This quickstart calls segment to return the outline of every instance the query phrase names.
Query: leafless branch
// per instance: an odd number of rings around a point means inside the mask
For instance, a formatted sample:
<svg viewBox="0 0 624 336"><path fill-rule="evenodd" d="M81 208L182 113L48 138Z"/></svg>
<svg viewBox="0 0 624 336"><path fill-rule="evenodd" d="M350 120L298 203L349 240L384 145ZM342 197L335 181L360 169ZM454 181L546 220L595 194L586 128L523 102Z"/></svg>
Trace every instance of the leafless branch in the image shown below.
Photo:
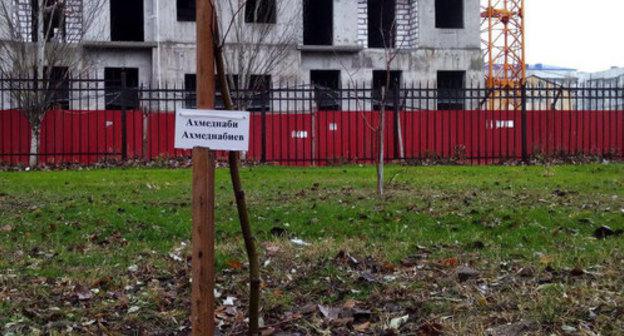
<svg viewBox="0 0 624 336"><path fill-rule="evenodd" d="M289 61L289 54L294 48L298 41L299 29L297 24L300 14L300 10L296 4L296 0L275 0L275 23L262 23L263 19L259 14L261 1L255 1L255 7L252 14L245 13L248 8L246 0L224 0L217 3L217 8L220 15L218 21L221 34L219 38L224 55L226 55L224 64L229 86L234 91L241 89L237 100L239 109L245 109L256 91L264 89L266 84L254 78L273 74L279 68L285 68L291 65ZM252 16L256 22L246 22L246 16ZM240 95L244 92L247 97Z"/></svg>

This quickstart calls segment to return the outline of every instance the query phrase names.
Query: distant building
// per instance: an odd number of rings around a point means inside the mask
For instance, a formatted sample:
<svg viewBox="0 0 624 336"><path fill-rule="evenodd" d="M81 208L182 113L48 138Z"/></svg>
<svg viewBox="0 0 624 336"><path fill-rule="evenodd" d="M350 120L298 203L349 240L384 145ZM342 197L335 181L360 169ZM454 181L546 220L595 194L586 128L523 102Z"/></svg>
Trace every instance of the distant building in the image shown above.
<svg viewBox="0 0 624 336"><path fill-rule="evenodd" d="M527 101L527 109L536 111L539 110L573 110L577 108L574 100L570 98L574 97L569 85L563 83L571 84L558 76L559 81L540 77L537 75L533 74L527 77L527 95L529 98Z"/></svg>
<svg viewBox="0 0 624 336"><path fill-rule="evenodd" d="M260 71L246 76L263 83L277 85L284 82L320 85L333 90L356 83L371 86L377 91L386 80L385 50L391 49L396 55L391 66L391 81L394 85L426 82L433 86L455 89L483 79L483 64L480 46L480 7L478 1L468 0L246 0L220 0L219 4L233 4L233 8L241 8L243 41L237 41L230 35L225 41L225 51L236 45L245 45L245 37L252 36L255 27L270 27L269 33L278 35L287 30L295 30L297 38L287 44L285 59L268 72ZM195 0L105 0L104 10L95 20L95 28L86 33L78 49L95 67L91 73L93 78L103 78L106 83L119 83L123 73L129 86L175 84L188 91L194 91L196 83L196 55ZM78 27L72 18L81 18L82 0L64 0L68 17L55 19L59 35L71 34ZM30 30L34 0L15 0L16 17L24 18L24 31ZM0 35L0 43L10 43L10 37ZM228 75L237 76L237 68L228 68ZM227 20L229 14L219 10L220 17ZM84 6L88 6L90 1L84 0Z"/></svg>
<svg viewBox="0 0 624 336"><path fill-rule="evenodd" d="M538 63L539 64L527 65L527 78L533 77L542 79L551 83L556 83L564 85L576 84L579 83L580 79L578 70L573 68L568 68L542 64Z"/></svg>
<svg viewBox="0 0 624 336"><path fill-rule="evenodd" d="M373 83L385 67L383 46L386 41L399 52L392 67L393 75L403 82L422 81L436 81L439 76L463 82L482 78L482 63L480 47L479 1L465 0L256 0L250 2L258 5L266 20L254 20L247 4L243 6L246 26L271 25L276 34L285 29L297 29L298 39L288 48L288 59L283 67L278 67L269 74L272 82L287 81L309 82L318 81L333 85L350 81ZM190 82L195 72L195 0L105 0L104 12L100 16L94 31L88 32L82 44L82 51L96 62L97 68L94 72L99 77L119 77L120 69L124 69L129 82L146 84L163 82L178 83ZM32 17L33 0L16 0L16 12L22 17ZM82 1L66 0L72 17L80 17L77 13L81 8ZM60 20L68 27L56 27L60 33L72 32L73 20ZM291 7L284 11L278 5L285 2ZM224 0L235 4L246 3L242 0ZM293 14L297 16L295 21L289 16ZM292 26L283 22L295 22Z"/></svg>
<svg viewBox="0 0 624 336"><path fill-rule="evenodd" d="M609 68L608 70L585 74L584 78L584 82L591 84L598 85L604 85L617 86L624 87L624 67L614 67Z"/></svg>
<svg viewBox="0 0 624 336"><path fill-rule="evenodd" d="M624 110L624 67L613 67L607 70L592 73L579 71L575 69L541 64L527 65L527 83L532 87L551 89L540 91L539 95L544 98L536 100L544 103L539 103L540 109L554 106L558 110L574 109L597 110ZM552 91L552 88L559 88L556 95L551 94L546 98L546 93Z"/></svg>
<svg viewBox="0 0 624 336"><path fill-rule="evenodd" d="M593 110L624 110L624 68L620 67L611 67L610 69L603 71L585 74L583 82L584 86L587 87L583 95L583 108Z"/></svg>

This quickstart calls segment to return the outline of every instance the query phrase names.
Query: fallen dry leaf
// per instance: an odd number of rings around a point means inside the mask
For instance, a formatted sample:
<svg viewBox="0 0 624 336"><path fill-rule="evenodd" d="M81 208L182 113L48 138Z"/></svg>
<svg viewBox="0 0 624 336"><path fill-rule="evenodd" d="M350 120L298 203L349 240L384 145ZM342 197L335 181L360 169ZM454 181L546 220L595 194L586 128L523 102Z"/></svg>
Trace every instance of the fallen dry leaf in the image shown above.
<svg viewBox="0 0 624 336"><path fill-rule="evenodd" d="M397 330L404 324L408 321L409 317L409 315L405 315L405 316L394 318L390 321L389 326L389 328Z"/></svg>
<svg viewBox="0 0 624 336"><path fill-rule="evenodd" d="M341 308L334 308L327 306L322 305L318 305L318 308L321 313L325 319L330 321L338 319L339 316L341 312Z"/></svg>
<svg viewBox="0 0 624 336"><path fill-rule="evenodd" d="M277 297L280 298L278 297L283 297L284 293L283 290L278 288L278 289L273 290L272 292L273 296Z"/></svg>
<svg viewBox="0 0 624 336"><path fill-rule="evenodd" d="M239 270L243 268L243 264L240 261L231 259L227 261L226 264L228 267L229 268L233 270Z"/></svg>
<svg viewBox="0 0 624 336"><path fill-rule="evenodd" d="M370 327L370 321L369 323L368 321L358 325L355 325L353 329L358 332L363 332L361 333L368 331L368 330Z"/></svg>
<svg viewBox="0 0 624 336"><path fill-rule="evenodd" d="M388 272L392 272L396 271L396 265L393 264L388 262L385 262L382 266L384 270L384 271Z"/></svg>
<svg viewBox="0 0 624 336"><path fill-rule="evenodd" d="M268 255L274 255L279 252L280 252L281 248L277 245L272 243L266 243L265 246L266 251Z"/></svg>
<svg viewBox="0 0 624 336"><path fill-rule="evenodd" d="M443 331L443 327L440 323L434 322L426 322L418 328L418 335L423 336L439 336L444 334Z"/></svg>
<svg viewBox="0 0 624 336"><path fill-rule="evenodd" d="M475 278L479 276L479 272L476 270L470 267L466 266L461 266L457 271L457 275L460 282L463 282L469 280L467 279Z"/></svg>
<svg viewBox="0 0 624 336"><path fill-rule="evenodd" d="M79 299L77 300L84 301L89 300L93 297L93 293L87 288L83 287L76 287L75 291L76 297Z"/></svg>
<svg viewBox="0 0 624 336"><path fill-rule="evenodd" d="M457 267L459 263L458 259L454 257L450 258L444 259L440 261L440 264L447 267Z"/></svg>
<svg viewBox="0 0 624 336"><path fill-rule="evenodd" d="M261 336L270 336L274 334L275 333L275 329L271 327L269 327L264 329L260 331Z"/></svg>
<svg viewBox="0 0 624 336"><path fill-rule="evenodd" d="M346 317L342 318L339 318L331 321L331 324L334 326L345 326L350 324L353 323L354 319L351 317Z"/></svg>
<svg viewBox="0 0 624 336"><path fill-rule="evenodd" d="M343 308L346 309L353 309L356 305L357 303L358 302L352 299L348 299L343 305Z"/></svg>

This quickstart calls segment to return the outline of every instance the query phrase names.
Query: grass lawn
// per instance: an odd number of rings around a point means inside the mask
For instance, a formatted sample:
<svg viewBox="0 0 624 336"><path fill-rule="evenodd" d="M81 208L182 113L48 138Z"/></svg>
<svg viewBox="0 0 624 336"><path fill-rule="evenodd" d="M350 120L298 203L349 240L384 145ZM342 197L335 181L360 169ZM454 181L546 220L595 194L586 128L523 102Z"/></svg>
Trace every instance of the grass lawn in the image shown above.
<svg viewBox="0 0 624 336"><path fill-rule="evenodd" d="M597 227L608 226L615 231L624 229L624 165L606 165L507 167L387 167L387 194L382 201L375 196L374 167L351 166L323 168L250 167L241 171L263 265L263 314L266 334L303 335L391 334L455 335L471 334L520 335L522 330L535 335L623 335L624 325L624 235L597 239L592 236ZM142 169L0 173L0 334L188 334L191 211L190 206L191 170ZM217 170L217 209L218 321L225 335L244 331L246 263L227 169ZM307 245L293 244L292 238L302 239ZM233 305L223 304L230 297L235 298Z"/></svg>

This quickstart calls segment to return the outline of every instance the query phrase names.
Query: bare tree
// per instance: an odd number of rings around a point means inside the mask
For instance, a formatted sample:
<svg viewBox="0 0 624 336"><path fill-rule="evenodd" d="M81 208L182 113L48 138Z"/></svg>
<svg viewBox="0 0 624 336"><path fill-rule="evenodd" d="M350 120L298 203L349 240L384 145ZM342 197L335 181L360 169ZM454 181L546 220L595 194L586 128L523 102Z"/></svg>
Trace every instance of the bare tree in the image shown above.
<svg viewBox="0 0 624 336"><path fill-rule="evenodd" d="M399 97L395 97L396 92L390 90L396 88L398 91L400 83L392 83L392 72L397 57L406 42L405 38L398 38L397 33L398 26L396 18L392 21L387 31L383 29L383 15L379 12L381 25L380 34L383 44L385 77L383 83L378 92L373 91L370 97L373 106L375 105L379 106L377 113L378 117L376 123L369 121L363 113L360 114L366 125L375 135L377 140L373 147L375 154L376 175L377 179L376 188L379 197L383 197L384 193L385 141L385 125L386 121L385 114L389 96L392 95L394 102L400 101ZM400 156L404 157L404 151L403 142L400 125L400 114L396 114L395 119L395 123L400 126L397 128L399 145ZM341 64L353 84L357 84L353 78L354 74L349 69L347 65ZM363 101L355 92L356 105Z"/></svg>
<svg viewBox="0 0 624 336"><path fill-rule="evenodd" d="M216 37L215 56L218 81L226 109L246 109L252 101L256 91L269 88L266 77L287 64L289 53L297 43L298 38L297 21L298 13L295 0L271 0L267 1L255 0L217 0L218 25L215 32ZM240 156L238 152L230 152L228 158L241 229L249 262L249 324L248 335L259 335L259 322L261 282L258 256L253 233L249 219L248 210L240 176ZM235 93L237 97L236 103L233 98Z"/></svg>
<svg viewBox="0 0 624 336"><path fill-rule="evenodd" d="M59 93L64 85L68 85L69 77L87 70L88 66L81 49L81 43L94 24L103 7L104 0L89 0L86 5L82 0L3 0L0 4L0 75L8 80L9 90L13 104L28 121L31 129L30 157L29 162L30 166L37 166L38 160L41 126L46 113L59 103Z"/></svg>
<svg viewBox="0 0 624 336"><path fill-rule="evenodd" d="M381 33L384 38L384 51L385 79L384 84L381 88L380 97L379 122L377 130L378 142L377 173L377 192L379 197L383 197L384 191L384 175L385 153L385 113L390 89L394 88L397 90L392 92L395 105L399 97L394 97L399 89L400 83L392 83L392 68L399 51L400 46L395 46L395 36L390 37L390 42L385 38L385 34ZM392 24L393 30L396 30L396 18ZM402 149L402 140L399 133L399 141ZM394 122L398 125L400 125L400 118ZM402 129L399 127L396 131L400 133ZM397 113L397 118L399 117Z"/></svg>

